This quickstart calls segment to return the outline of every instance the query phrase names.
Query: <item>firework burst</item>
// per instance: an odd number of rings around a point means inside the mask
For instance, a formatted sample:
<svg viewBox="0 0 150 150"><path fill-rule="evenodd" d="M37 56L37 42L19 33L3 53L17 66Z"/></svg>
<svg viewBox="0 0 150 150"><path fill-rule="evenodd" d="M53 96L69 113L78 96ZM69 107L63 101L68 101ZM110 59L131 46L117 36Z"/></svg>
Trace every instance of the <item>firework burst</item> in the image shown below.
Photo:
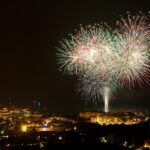
<svg viewBox="0 0 150 150"><path fill-rule="evenodd" d="M59 65L60 65L60 69L64 68L63 69L65 73L71 74L75 73L76 74L82 74L86 71L94 68L98 65L96 64L101 64L101 69L105 69L107 64L107 68L108 68L110 61L108 61L109 59L112 55L111 35L109 30L107 27L106 29L100 25L96 25L94 26L90 26L84 27L86 28L81 27L79 32L75 35L71 35L70 40L63 40L63 42L61 42L61 47L58 48L58 52L57 56ZM107 56L107 61L106 59Z"/></svg>
<svg viewBox="0 0 150 150"><path fill-rule="evenodd" d="M150 38L150 24L146 22L148 21L146 16L142 16L142 17L139 15L131 17L130 15L129 15L127 20L123 19L119 22L119 30L116 32L118 36L118 41L117 45L118 53L118 58L115 65L114 70L116 71L115 73L117 76L122 86L126 85L130 86L134 86L134 83L137 82L141 85L143 81L148 82L148 78L150 74L149 66Z"/></svg>

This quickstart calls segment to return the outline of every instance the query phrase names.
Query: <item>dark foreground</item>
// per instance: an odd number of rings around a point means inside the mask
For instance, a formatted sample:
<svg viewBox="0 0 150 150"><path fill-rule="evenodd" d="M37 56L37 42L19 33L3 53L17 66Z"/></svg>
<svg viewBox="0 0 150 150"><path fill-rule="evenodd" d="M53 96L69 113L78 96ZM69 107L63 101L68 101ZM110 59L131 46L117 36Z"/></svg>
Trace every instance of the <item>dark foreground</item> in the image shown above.
<svg viewBox="0 0 150 150"><path fill-rule="evenodd" d="M81 122L76 125L76 126L75 130L59 132L35 132L35 131L23 133L15 133L11 132L9 133L9 137L0 141L0 149L4 150L17 149L25 149L40 150L49 149L53 147L66 147L71 148L73 145L73 148L82 146L87 147L91 147L96 150L97 145L99 148L108 149L128 149L149 148L150 134L150 124L149 122L139 123L140 124L125 126L127 125L117 125L101 126L97 124L94 124Z"/></svg>

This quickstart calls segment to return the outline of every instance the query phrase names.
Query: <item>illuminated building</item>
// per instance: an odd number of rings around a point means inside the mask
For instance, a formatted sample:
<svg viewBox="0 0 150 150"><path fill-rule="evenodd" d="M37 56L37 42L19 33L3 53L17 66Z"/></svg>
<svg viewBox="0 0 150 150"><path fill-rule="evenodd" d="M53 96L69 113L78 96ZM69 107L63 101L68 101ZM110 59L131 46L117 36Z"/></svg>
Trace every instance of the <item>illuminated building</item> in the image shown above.
<svg viewBox="0 0 150 150"><path fill-rule="evenodd" d="M142 113L138 113L130 115L132 114L128 113L120 113L122 114L116 113L106 113L90 112L83 112L79 114L79 117L83 118L88 122L101 124L99 125L108 125L119 124L123 124L127 125L136 124L145 120L146 119Z"/></svg>
<svg viewBox="0 0 150 150"><path fill-rule="evenodd" d="M22 133L23 132L27 132L27 126L26 125L22 125L21 128Z"/></svg>

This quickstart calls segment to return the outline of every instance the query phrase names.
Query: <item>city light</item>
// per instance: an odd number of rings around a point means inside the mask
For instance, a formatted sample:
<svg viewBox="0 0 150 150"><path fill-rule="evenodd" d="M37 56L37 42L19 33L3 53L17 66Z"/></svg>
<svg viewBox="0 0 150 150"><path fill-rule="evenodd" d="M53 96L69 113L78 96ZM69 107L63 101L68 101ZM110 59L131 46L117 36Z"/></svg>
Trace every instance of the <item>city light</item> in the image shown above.
<svg viewBox="0 0 150 150"><path fill-rule="evenodd" d="M61 140L63 139L62 136L59 136L58 139Z"/></svg>
<svg viewBox="0 0 150 150"><path fill-rule="evenodd" d="M27 132L27 126L26 125L22 125L21 128L22 133L23 132Z"/></svg>

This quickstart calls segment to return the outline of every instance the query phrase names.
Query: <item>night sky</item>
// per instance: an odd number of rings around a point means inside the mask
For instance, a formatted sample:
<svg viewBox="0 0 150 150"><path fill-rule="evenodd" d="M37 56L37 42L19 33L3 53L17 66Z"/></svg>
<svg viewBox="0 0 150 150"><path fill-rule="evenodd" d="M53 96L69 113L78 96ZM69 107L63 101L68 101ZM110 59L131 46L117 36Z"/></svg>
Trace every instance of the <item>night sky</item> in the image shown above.
<svg viewBox="0 0 150 150"><path fill-rule="evenodd" d="M52 112L66 112L81 111L88 108L92 108L96 106L84 106L81 100L80 95L76 95L74 89L75 89L76 77L74 76L65 76L60 72L58 71L58 67L56 61L56 47L61 39L67 37L68 33L74 32L74 29L78 29L80 24L85 25L97 23L106 21L112 28L115 27L115 22L120 18L119 15L126 16L126 12L129 11L133 13L140 11L146 12L150 10L150 0L119 0L109 0L111 1L106 0L72 1L59 0L49 1L31 1L13 1L4 3L0 5L0 104L8 104L10 99L16 106L30 106L36 100L41 101L42 105L46 106L47 111ZM134 109L136 108L146 110L150 108L150 88L147 84L142 87L143 88L137 87L131 90L125 89L118 90L111 103L112 103L111 107L118 110L129 109ZM99 105L103 106L103 102Z"/></svg>

